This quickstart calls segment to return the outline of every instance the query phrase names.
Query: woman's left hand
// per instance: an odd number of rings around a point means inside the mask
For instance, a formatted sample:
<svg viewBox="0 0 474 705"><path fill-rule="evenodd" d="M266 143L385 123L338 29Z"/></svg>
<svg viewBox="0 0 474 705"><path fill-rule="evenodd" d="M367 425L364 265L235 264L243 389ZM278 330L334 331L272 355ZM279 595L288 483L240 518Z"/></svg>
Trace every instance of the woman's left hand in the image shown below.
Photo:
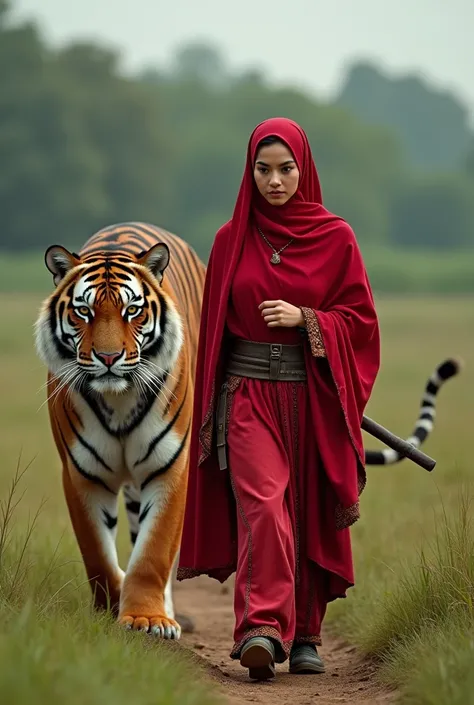
<svg viewBox="0 0 474 705"><path fill-rule="evenodd" d="M301 309L287 302L280 300L263 301L258 307L268 327L305 327L305 322Z"/></svg>

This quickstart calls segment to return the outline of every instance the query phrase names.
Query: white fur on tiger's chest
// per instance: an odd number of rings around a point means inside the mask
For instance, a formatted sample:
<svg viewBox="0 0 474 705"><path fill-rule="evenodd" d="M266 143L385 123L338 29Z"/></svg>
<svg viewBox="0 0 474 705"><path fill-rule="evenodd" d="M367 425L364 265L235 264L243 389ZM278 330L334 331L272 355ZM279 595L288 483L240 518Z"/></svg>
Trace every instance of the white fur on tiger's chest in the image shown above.
<svg viewBox="0 0 474 705"><path fill-rule="evenodd" d="M135 481L142 482L150 473L163 468L170 464L180 447L182 439L172 427L169 419L162 419L161 408L153 408L139 426L128 437L125 447L125 461Z"/></svg>
<svg viewBox="0 0 474 705"><path fill-rule="evenodd" d="M125 482L133 482L138 488L149 474L161 469L170 463L179 449L182 439L170 425L169 419L162 419L161 405L157 404L151 408L140 423L127 434L120 436L114 435L130 415L131 406L124 397L116 407L113 414L107 417L106 421L109 429L105 428L94 411L90 407L79 395L74 394L75 405L82 422L79 432L82 439L76 438L70 446L74 459L81 469L105 482L108 487L117 492Z"/></svg>

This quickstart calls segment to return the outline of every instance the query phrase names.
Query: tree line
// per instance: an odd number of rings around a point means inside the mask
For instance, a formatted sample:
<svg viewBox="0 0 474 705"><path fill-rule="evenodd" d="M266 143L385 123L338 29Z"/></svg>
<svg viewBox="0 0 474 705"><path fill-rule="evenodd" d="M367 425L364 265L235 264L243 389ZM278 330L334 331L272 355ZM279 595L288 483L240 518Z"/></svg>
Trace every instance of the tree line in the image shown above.
<svg viewBox="0 0 474 705"><path fill-rule="evenodd" d="M398 130L394 114L397 101L392 96L385 110L361 111L361 105L367 104L367 73L376 69L351 70L342 92L332 105L290 87L274 88L259 71L232 72L216 47L190 44L177 52L169 69L151 68L129 77L120 68L120 56L96 44L72 43L58 50L48 46L35 23L13 23L9 0L0 0L0 249L5 250L42 249L54 241L77 248L94 231L107 224L129 220L148 220L180 234L195 246L202 257L206 258L216 230L231 214L244 163L247 140L252 128L264 118L280 114L297 120L307 131L321 178L326 206L349 220L364 247L390 247L435 250L472 249L474 218L474 153L471 134L458 128L464 117L454 97L445 96L444 118L437 120L433 110L436 94L423 84L418 94L411 83L408 87L416 104L426 103L424 117L429 138L422 148L411 136L421 129L419 121L412 129ZM444 141L441 149L435 149L437 140Z"/></svg>

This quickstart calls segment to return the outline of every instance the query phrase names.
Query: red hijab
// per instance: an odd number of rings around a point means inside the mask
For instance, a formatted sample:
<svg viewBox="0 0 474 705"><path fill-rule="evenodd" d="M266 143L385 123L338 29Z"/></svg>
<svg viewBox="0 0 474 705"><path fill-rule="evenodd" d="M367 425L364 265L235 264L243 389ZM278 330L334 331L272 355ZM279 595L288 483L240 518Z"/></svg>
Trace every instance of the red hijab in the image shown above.
<svg viewBox="0 0 474 705"><path fill-rule="evenodd" d="M358 496L365 483L364 454L360 424L379 366L379 331L372 295L359 249L352 230L344 220L328 211L323 205L320 184L308 141L302 128L289 119L275 118L265 121L256 127L250 138L244 174L231 220L218 231L210 256L203 299L197 367L190 465L190 480L185 524L183 565L191 565L186 559L188 542L194 535L194 550L201 543L198 516L205 509L200 505L215 492L215 501L219 502L218 474L210 484L196 474L216 470L215 443L211 448L209 434L211 415L223 376L225 361L225 323L231 285L245 238L257 225L277 249L293 237L292 254L308 278L308 299L302 305L314 311L323 338L327 359L312 357L310 344L305 345L310 399L315 428L315 437L327 476L339 501L339 528L349 525L358 518ZM254 180L254 166L260 141L269 136L276 136L289 147L299 168L300 178L297 193L283 206L272 206L259 193Z"/></svg>
<svg viewBox="0 0 474 705"><path fill-rule="evenodd" d="M322 207L322 195L318 177L307 138L303 130L293 121L281 117L267 120L256 127L250 138L244 174L231 220L218 231L209 259L206 283L203 300L196 390L197 400L195 412L201 420L208 409L213 393L216 372L220 357L229 295L233 277L246 235L254 222L275 245L279 239L285 242L292 237L297 238L307 251L313 251L315 242L324 238L327 224L341 220ZM277 136L291 149L300 172L299 189L288 202L281 206L272 206L259 193L254 180L254 166L259 144L265 137Z"/></svg>

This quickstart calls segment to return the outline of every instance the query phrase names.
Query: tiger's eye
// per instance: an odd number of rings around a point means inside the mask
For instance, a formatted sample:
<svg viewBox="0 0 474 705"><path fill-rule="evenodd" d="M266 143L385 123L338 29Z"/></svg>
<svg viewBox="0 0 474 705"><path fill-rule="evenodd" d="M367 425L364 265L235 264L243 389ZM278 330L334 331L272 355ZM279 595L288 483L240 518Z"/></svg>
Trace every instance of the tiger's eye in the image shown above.
<svg viewBox="0 0 474 705"><path fill-rule="evenodd" d="M88 316L90 312L90 309L86 306L80 306L77 310L78 313L83 316Z"/></svg>

